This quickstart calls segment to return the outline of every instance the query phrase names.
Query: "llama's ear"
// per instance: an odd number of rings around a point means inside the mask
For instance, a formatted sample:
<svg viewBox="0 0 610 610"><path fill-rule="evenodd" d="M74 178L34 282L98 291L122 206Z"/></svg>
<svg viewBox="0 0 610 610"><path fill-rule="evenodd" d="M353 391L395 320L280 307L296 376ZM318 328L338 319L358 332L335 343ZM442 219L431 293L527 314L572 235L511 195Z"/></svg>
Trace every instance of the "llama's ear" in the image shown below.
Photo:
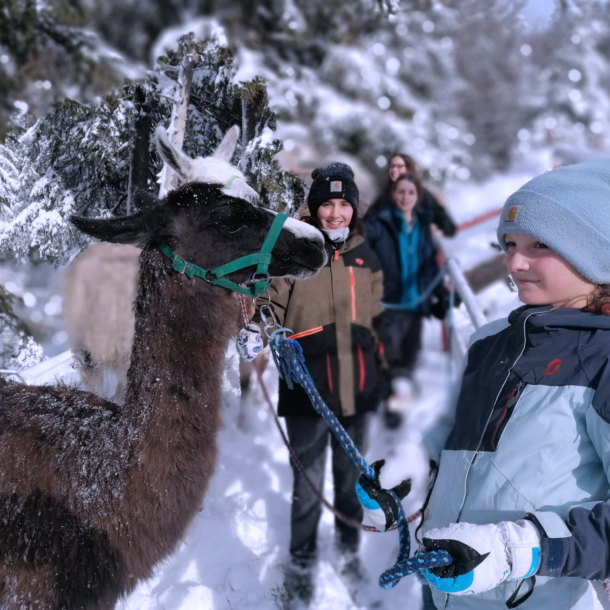
<svg viewBox="0 0 610 610"><path fill-rule="evenodd" d="M191 170L191 159L175 148L170 141L165 130L161 124L156 128L156 139L157 149L161 157L170 167L176 171L181 178L187 180Z"/></svg>
<svg viewBox="0 0 610 610"><path fill-rule="evenodd" d="M259 195L253 188L248 185L244 179L237 177L232 182L230 188L223 188L222 191L226 194L235 197L241 198L254 203L259 201Z"/></svg>
<svg viewBox="0 0 610 610"><path fill-rule="evenodd" d="M233 155L240 132L239 126L235 125L226 133L222 141L215 152L213 157L229 162Z"/></svg>
<svg viewBox="0 0 610 610"><path fill-rule="evenodd" d="M138 214L121 218L107 219L94 219L71 215L69 219L74 226L85 233L100 240L115 243L139 245L144 244L150 234L145 218L144 214L138 212Z"/></svg>

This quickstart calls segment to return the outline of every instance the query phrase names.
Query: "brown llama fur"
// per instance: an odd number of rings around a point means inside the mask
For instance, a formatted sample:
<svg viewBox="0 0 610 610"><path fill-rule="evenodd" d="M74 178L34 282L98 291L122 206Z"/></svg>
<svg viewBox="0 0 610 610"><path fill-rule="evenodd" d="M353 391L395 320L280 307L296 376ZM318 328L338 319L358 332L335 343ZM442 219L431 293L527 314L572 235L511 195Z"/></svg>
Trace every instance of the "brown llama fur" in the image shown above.
<svg viewBox="0 0 610 610"><path fill-rule="evenodd" d="M228 339L237 332L238 302L234 293L173 271L172 264L155 245L161 240L169 244L181 257L209 269L259 249L273 219L272 213L225 194L215 185L191 184L169 194L166 201L150 210L123 219L105 220L72 219L77 227L100 239L143 246L135 311L135 334L124 407L119 406L90 393L64 387L33 387L0 380L0 606L8 610L111 610L121 596L131 592L139 580L149 578L155 565L173 552L200 507L214 469L224 355ZM294 221L279 233L269 274L311 277L325 262L322 236ZM249 281L252 268L231 275L236 282Z"/></svg>

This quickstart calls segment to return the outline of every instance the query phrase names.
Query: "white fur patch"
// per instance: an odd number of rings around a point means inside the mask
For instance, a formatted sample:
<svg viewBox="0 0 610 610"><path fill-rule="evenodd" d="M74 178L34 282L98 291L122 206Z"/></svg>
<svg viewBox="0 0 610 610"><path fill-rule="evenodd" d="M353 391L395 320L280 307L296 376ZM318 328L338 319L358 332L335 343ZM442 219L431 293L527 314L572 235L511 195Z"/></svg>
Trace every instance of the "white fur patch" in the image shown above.
<svg viewBox="0 0 610 610"><path fill-rule="evenodd" d="M285 221L284 228L285 228L300 238L304 238L319 241L321 248L324 244L324 239L322 234L319 230L305 222L297 220L293 218L289 218Z"/></svg>

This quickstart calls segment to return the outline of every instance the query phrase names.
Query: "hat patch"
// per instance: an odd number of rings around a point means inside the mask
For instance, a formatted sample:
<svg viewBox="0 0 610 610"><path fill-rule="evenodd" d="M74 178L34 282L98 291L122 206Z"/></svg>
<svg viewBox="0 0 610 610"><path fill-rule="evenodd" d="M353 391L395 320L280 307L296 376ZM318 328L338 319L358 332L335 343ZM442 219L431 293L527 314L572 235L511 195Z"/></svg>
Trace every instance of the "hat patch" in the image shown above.
<svg viewBox="0 0 610 610"><path fill-rule="evenodd" d="M505 224L515 223L517 219L519 213L522 206L520 205L515 205L517 206L512 206L508 211L508 212L504 221L504 225Z"/></svg>
<svg viewBox="0 0 610 610"><path fill-rule="evenodd" d="M332 181L330 185L330 192L342 192L342 181Z"/></svg>

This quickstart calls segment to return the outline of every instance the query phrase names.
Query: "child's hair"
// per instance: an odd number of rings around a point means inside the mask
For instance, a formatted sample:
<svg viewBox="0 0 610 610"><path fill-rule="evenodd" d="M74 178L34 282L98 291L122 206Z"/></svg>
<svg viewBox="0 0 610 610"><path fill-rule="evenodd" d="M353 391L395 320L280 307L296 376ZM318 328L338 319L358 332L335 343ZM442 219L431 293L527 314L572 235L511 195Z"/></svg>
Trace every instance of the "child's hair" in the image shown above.
<svg viewBox="0 0 610 610"><path fill-rule="evenodd" d="M418 202L421 201L422 195L422 186L421 181L418 175L413 173L402 173L396 180L392 185L391 189L392 195L397 191L398 185L401 181L407 181L412 183L416 187Z"/></svg>
<svg viewBox="0 0 610 610"><path fill-rule="evenodd" d="M606 315L610 315L610 284L598 284L592 296L591 302L584 308L586 309L584 310Z"/></svg>

